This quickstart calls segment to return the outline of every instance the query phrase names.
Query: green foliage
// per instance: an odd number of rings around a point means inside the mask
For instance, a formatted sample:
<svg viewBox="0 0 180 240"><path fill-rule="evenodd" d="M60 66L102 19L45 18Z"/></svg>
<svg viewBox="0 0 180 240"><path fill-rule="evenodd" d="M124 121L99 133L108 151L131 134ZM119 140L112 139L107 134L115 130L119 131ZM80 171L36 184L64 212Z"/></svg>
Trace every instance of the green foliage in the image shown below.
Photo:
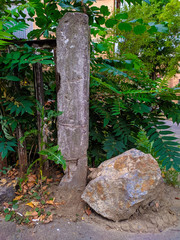
<svg viewBox="0 0 180 240"><path fill-rule="evenodd" d="M175 171L174 169L170 169L170 170L164 172L165 180L167 183L175 187L178 187L176 186L180 187L180 182L178 178L179 178L179 172Z"/></svg>
<svg viewBox="0 0 180 240"><path fill-rule="evenodd" d="M91 78L91 98L90 102L91 106L90 117L90 146L89 151L91 158L95 164L103 161L108 158L115 156L133 147L137 147L146 152L151 151L158 161L168 169L173 166L179 172L180 150L177 143L173 141L178 139L172 136L173 132L169 131L169 127L165 123L165 118L173 118L173 121L179 123L180 106L171 101L180 98L175 94L175 90L167 88L161 79L151 80L143 69L143 63L134 57L130 61L130 58L125 60L122 58L114 60L99 59L95 59L94 72ZM144 142L145 146L140 146L136 139L142 129L145 135L146 142Z"/></svg>
<svg viewBox="0 0 180 240"><path fill-rule="evenodd" d="M153 142L150 142L147 136L145 131L144 130L140 130L140 131L135 139L135 144L137 149L145 153L149 153L154 157L155 157L155 153L153 147Z"/></svg>
<svg viewBox="0 0 180 240"><path fill-rule="evenodd" d="M6 139L2 137L1 139L0 146L0 151L2 159L5 159L3 158L7 157L8 153L9 150L11 152L14 151L12 152L16 151L12 148L16 146L16 142L15 139L9 140Z"/></svg>
<svg viewBox="0 0 180 240"><path fill-rule="evenodd" d="M127 21L132 22L134 26L133 30L135 34L131 32L124 32L124 40L118 43L121 53L128 53L130 52L140 56L141 59L147 67L149 74L152 79L157 78L159 74L162 77L171 77L178 72L178 65L180 53L179 44L179 20L180 10L179 12L180 5L178 0L171 0L163 1L152 0L150 5L144 3L142 6L136 5L132 5L128 8L121 8L120 14L128 13ZM115 30L117 35L120 35L122 32L117 29ZM145 28L147 28L147 24L148 22L149 28L146 32Z"/></svg>
<svg viewBox="0 0 180 240"><path fill-rule="evenodd" d="M179 165L180 153L179 148L172 133L166 125L164 119L171 119L175 122L180 123L180 106L171 101L180 99L176 94L179 89L169 89L164 81L152 76L157 69L160 74L170 72L170 66L178 61L172 61L172 55L178 52L177 43L177 29L171 17L171 24L166 22L168 17L162 9L165 4L169 2L165 7L169 9L172 5L173 18L177 16L173 1L160 1L152 0L152 4L148 6L149 0L128 0L129 8L111 14L107 6L96 7L93 0L76 1L64 0L59 2L55 0L43 1L35 0L19 1L23 4L18 5L11 11L4 7L1 11L5 13L0 24L0 38L5 38L0 43L4 49L0 58L0 66L2 70L0 76L1 91L0 100L3 118L3 122L7 125L1 132L0 138L2 142L13 141L7 138L13 135L17 122L21 122L26 130L25 137L30 137L31 133L35 134L35 118L33 117L35 100L32 96L32 64L39 62L46 64L53 65L53 55L47 51L36 50L26 45L19 47L15 45L8 51L3 44L8 44L8 38L15 39L14 32L27 27L23 10L27 9L29 15L27 20L34 21L39 28L28 33L28 39L39 39L40 37L53 38L59 20L65 13L75 11L86 13L89 17L89 23L92 35L91 44L91 82L90 105L90 131L89 160L96 165L108 158L115 156L133 147L137 147L145 151L151 151L161 164L168 169L173 166L179 172ZM45 155L51 160L61 164L65 169L65 163L57 146L46 146L46 150L42 149L46 145L42 142L40 154ZM41 106L37 109L41 114L42 125L41 138L43 129L48 124L55 129L55 122L50 119L62 113L49 112ZM55 85L52 79L53 71L44 74L46 99L55 99ZM31 163L30 168L37 162L44 158L40 158ZM114 52L114 47L118 44L120 51ZM57 10L60 5L61 11ZM94 42L94 38L99 41Z"/></svg>
<svg viewBox="0 0 180 240"><path fill-rule="evenodd" d="M54 146L50 148L43 150L42 150L38 153L40 154L48 157L46 158L53 161L57 164L63 165L62 166L65 171L66 167L66 163L64 157L62 155L60 150L58 150L59 148L58 144L57 146Z"/></svg>

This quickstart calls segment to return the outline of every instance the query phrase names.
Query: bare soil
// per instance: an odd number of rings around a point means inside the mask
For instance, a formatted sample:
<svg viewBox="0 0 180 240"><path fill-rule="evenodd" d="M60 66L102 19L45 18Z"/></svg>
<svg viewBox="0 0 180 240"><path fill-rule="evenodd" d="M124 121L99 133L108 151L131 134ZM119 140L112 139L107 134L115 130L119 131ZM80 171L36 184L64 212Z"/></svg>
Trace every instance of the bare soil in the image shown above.
<svg viewBox="0 0 180 240"><path fill-rule="evenodd" d="M160 232L172 226L176 226L176 225L180 219L180 189L165 185L165 192L163 195L161 202L158 203L158 206L153 207L146 210L140 209L129 219L124 221L118 222L114 222L110 220L104 218L99 215L92 210L81 200L81 196L82 192L74 189L70 192L65 190L63 191L59 191L58 186L51 186L51 195L55 197L56 201L65 203L54 210L53 215L55 215L55 218L64 218L68 219L73 222L80 221L84 221L88 223L96 223L107 229L113 229L121 231L133 232L135 233Z"/></svg>

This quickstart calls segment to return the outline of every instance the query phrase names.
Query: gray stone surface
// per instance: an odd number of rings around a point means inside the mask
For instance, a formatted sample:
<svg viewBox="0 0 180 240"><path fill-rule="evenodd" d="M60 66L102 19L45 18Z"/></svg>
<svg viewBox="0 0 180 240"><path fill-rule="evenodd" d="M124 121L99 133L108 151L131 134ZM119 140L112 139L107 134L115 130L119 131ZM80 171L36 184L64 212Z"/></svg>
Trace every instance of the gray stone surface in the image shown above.
<svg viewBox="0 0 180 240"><path fill-rule="evenodd" d="M63 113L58 119L57 125L58 131L58 144L64 157L67 161L67 168L64 177L61 182L61 186L70 187L76 185L78 188L85 187L87 172L87 154L89 130L89 89L90 55L89 46L90 48L90 33L87 14L74 12L68 13L60 20L57 30L57 72L59 75L59 80L57 96L57 103L58 111L62 111Z"/></svg>
<svg viewBox="0 0 180 240"><path fill-rule="evenodd" d="M0 204L2 204L4 202L10 202L14 199L15 195L15 190L13 186L9 186L9 187L5 185L6 186L0 186Z"/></svg>
<svg viewBox="0 0 180 240"><path fill-rule="evenodd" d="M91 180L87 186L81 198L92 208L99 214L102 216L115 221L118 221L127 219L135 213L137 209L145 209L159 205L158 201L161 199L164 188L164 185L160 170L156 160L149 154L145 154L137 149L132 149L120 155L104 162L98 167L98 169L91 173Z"/></svg>

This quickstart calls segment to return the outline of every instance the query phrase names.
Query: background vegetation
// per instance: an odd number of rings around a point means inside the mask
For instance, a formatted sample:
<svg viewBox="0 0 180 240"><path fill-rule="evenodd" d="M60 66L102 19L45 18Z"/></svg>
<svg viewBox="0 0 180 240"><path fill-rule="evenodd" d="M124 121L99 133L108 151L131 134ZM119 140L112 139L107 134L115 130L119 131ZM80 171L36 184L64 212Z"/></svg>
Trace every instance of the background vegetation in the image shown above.
<svg viewBox="0 0 180 240"><path fill-rule="evenodd" d="M43 0L15 1L16 7L10 11L8 7L14 2L9 0L2 3L0 10L0 45L1 49L0 58L0 144L1 162L7 160L10 165L16 164L19 157L17 153L20 148L24 150L23 164L25 168L32 167L35 162L40 162L40 170L48 158L65 167L65 162L56 145L56 117L60 114L56 110L56 92L54 56L49 49L37 50L13 35L18 31L28 28L27 20L35 22L38 28L31 31L28 35L29 40L44 38L54 38L59 19L68 11L78 11L88 14L91 31L91 74L90 97L90 130L89 153L89 164L95 166L107 159L117 155L133 147L151 153L158 161L162 168L179 170L180 152L179 144L163 120L168 119L180 124L180 106L172 100L179 100L178 94L179 90L178 85L174 88L168 88L167 78L177 73L179 51L178 40L179 20L178 1L174 0L159 1L153 0L150 6L149 1L133 0L128 0L129 5L113 13L109 12L107 6L95 7L93 1L83 0L69 1ZM36 90L34 86L33 66L38 63L43 64L44 80L44 104L38 103L34 93ZM41 115L41 129L37 130L37 110ZM38 155L38 139L31 136L41 134L41 143L39 147L40 157ZM47 141L43 140L43 130L45 126ZM18 44L9 41L10 39L17 40Z"/></svg>

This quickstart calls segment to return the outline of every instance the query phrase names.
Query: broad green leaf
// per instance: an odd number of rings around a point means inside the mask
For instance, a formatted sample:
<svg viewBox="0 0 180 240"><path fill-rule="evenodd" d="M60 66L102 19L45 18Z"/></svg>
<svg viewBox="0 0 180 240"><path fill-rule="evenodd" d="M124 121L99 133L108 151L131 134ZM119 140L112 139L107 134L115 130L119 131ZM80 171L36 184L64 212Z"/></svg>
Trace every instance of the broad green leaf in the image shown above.
<svg viewBox="0 0 180 240"><path fill-rule="evenodd" d="M168 28L166 27L162 24L156 24L155 26L158 32L167 33L168 32Z"/></svg>
<svg viewBox="0 0 180 240"><path fill-rule="evenodd" d="M154 26L150 26L152 27L148 30L146 31L149 32L151 34L153 34L157 32L157 28Z"/></svg>
<svg viewBox="0 0 180 240"><path fill-rule="evenodd" d="M105 51L109 48L105 45L106 44L101 43L97 44L97 49L101 52Z"/></svg>
<svg viewBox="0 0 180 240"><path fill-rule="evenodd" d="M100 13L101 13L105 16L109 16L110 14L110 12L107 6L102 5L100 8Z"/></svg>
<svg viewBox="0 0 180 240"><path fill-rule="evenodd" d="M132 26L128 23L123 22L118 25L119 30L126 31L127 32L132 30Z"/></svg>
<svg viewBox="0 0 180 240"><path fill-rule="evenodd" d="M119 13L115 15L115 19L118 20L124 19L128 19L128 14L126 13Z"/></svg>
<svg viewBox="0 0 180 240"><path fill-rule="evenodd" d="M145 25L138 25L136 26L135 26L133 30L136 35L140 35L144 33L146 30L146 29Z"/></svg>
<svg viewBox="0 0 180 240"><path fill-rule="evenodd" d="M117 20L113 19L108 19L105 24L106 27L108 28L112 28L117 24Z"/></svg>
<svg viewBox="0 0 180 240"><path fill-rule="evenodd" d="M10 220L11 218L11 214L7 214L5 217L5 220L6 222Z"/></svg>

